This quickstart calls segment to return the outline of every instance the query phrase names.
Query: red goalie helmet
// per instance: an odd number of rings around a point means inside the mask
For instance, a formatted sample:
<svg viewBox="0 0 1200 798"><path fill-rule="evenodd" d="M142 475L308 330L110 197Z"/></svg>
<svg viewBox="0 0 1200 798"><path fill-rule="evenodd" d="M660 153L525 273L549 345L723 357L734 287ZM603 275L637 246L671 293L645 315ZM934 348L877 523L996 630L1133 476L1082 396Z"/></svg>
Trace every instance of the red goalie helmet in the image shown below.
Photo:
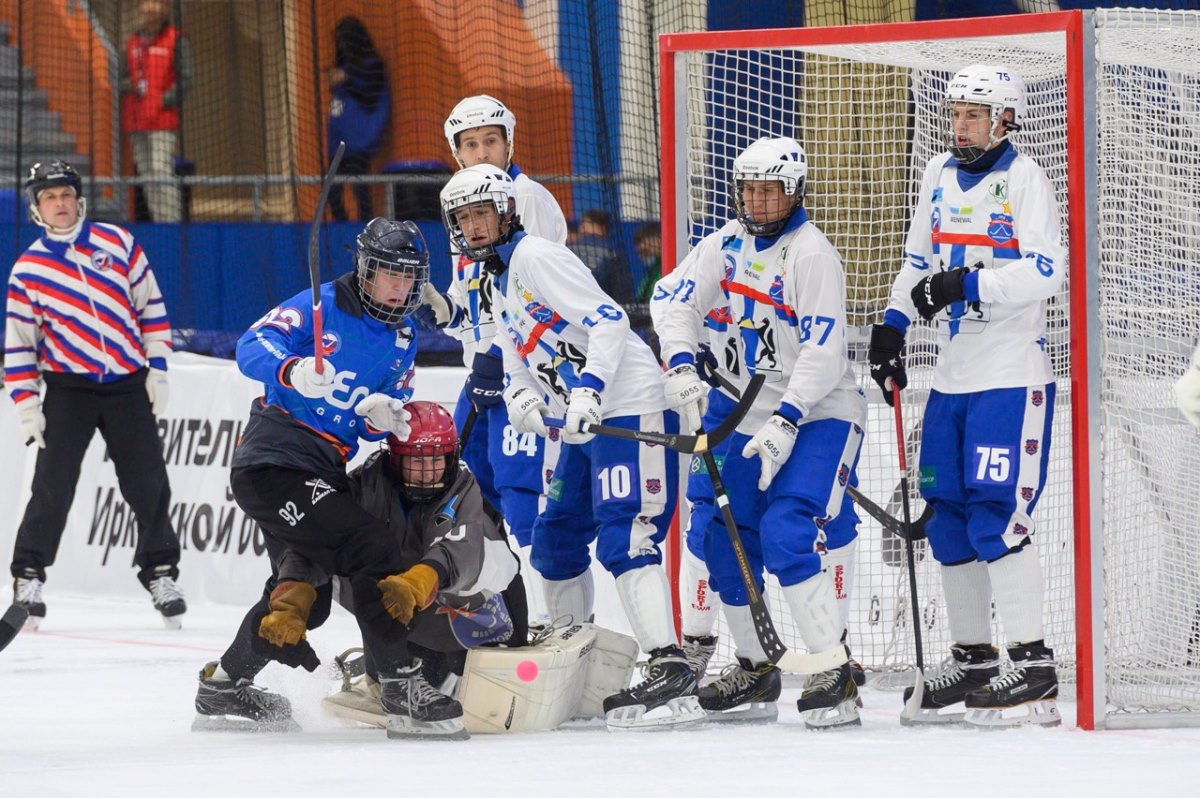
<svg viewBox="0 0 1200 798"><path fill-rule="evenodd" d="M387 443L393 477L403 496L410 501L417 502L431 501L443 495L455 481L458 470L457 446L459 437L452 417L440 404L424 401L413 401L404 406L410 414L411 433L406 441L401 441L393 435L388 436Z"/></svg>

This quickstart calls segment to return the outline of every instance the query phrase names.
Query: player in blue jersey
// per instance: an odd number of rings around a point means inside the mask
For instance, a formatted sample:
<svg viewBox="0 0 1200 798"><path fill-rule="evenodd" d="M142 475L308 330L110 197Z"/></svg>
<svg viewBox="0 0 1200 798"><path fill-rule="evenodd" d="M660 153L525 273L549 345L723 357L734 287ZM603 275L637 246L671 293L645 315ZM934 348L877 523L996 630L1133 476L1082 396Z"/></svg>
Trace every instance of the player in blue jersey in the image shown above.
<svg viewBox="0 0 1200 798"><path fill-rule="evenodd" d="M654 313L666 371L666 401L693 425L706 410L707 396L695 365L696 349L710 338L702 323L710 312L728 307L728 325L736 331L737 368L729 370L741 389L757 373L767 377L758 398L735 433L716 452L733 513L761 590L763 567L777 577L801 637L810 651L844 663L809 678L797 706L809 728L858 725L857 689L842 640L848 595L845 581L838 582L836 560L851 561L857 537L857 518L845 487L853 482L866 413L865 398L856 384L847 354L844 274L839 253L809 219L803 206L807 167L804 150L791 138L760 138L735 158L731 191L738 217L703 239L680 265L674 288ZM754 628L744 582L721 518L717 515L704 534L705 561L720 597L736 648L738 665L699 693L703 708L745 719L774 716L781 686L778 670L769 663Z"/></svg>
<svg viewBox="0 0 1200 798"><path fill-rule="evenodd" d="M465 442L463 458L476 475L487 499L500 512L517 544L523 572L528 583L530 623L548 623L540 577L528 562L533 522L545 503L545 496L558 455L559 442L516 431L509 421L502 400L504 369L499 347L494 340L498 322L493 316L492 277L482 265L455 248L449 292L442 296L431 285L425 290L426 311L436 323L463 343L465 365L472 369L454 412L460 430L473 406L477 415L473 428ZM513 180L517 215L526 233L564 245L567 231L566 221L552 193L524 173L514 161L516 117L502 102L486 94L464 98L453 109L444 123L444 132L454 158L463 168L484 164L504 170Z"/></svg>
<svg viewBox="0 0 1200 798"><path fill-rule="evenodd" d="M584 432L584 422L677 433L678 417L667 409L660 368L646 344L631 331L625 311L604 294L585 265L564 246L524 233L517 216L513 180L499 168L480 164L458 172L441 193L444 220L453 242L492 274L497 314L505 328L496 335L509 381L503 396L515 431L562 439L564 445L551 482L546 507L533 525L531 560L545 580L547 602L552 618L566 613L579 622L591 617L593 600L589 546L595 540L598 560L615 577L617 591L638 642L651 659L645 682L605 699L606 720L611 727L628 728L688 722L702 717L694 696L696 681L678 644L671 617L670 587L661 563L660 544L665 537L677 491L677 456L666 448ZM548 430L544 417L566 415L561 434ZM670 711L652 715L661 706Z"/></svg>
<svg viewBox="0 0 1200 798"><path fill-rule="evenodd" d="M939 357L924 418L919 468L921 494L935 512L926 527L931 550L940 567L952 640L950 669L926 681L920 714L905 721L939 723L961 720L984 726L1059 723L1054 655L1043 638L1044 584L1031 516L1046 482L1055 395L1055 375L1046 349L1046 301L1061 289L1067 272L1054 188L1043 169L1011 144L1011 134L1021 129L1027 106L1021 77L1001 66L974 65L955 74L944 99L949 149L927 163L903 258L882 323L873 328L869 356L871 371L890 405L893 387L907 384L902 348L907 328L917 315L938 325ZM1006 632L1013 669L1000 679L998 652L993 645L991 611L993 600Z"/></svg>
<svg viewBox="0 0 1200 798"><path fill-rule="evenodd" d="M416 224L376 218L366 225L356 242L356 270L320 287L324 326L322 341L314 342L311 297L307 291L294 296L257 321L238 341L237 359L241 372L265 385L265 396L255 400L232 462L231 487L239 506L261 526L273 569L260 600L247 614L237 638L221 659L202 669L196 703L201 728L214 718L240 718L267 725L290 725L290 707L286 699L257 690L251 681L269 658L315 669L317 659L305 639L305 629L319 626L328 610L328 595L318 600L318 589L328 591L330 575L348 578L364 643L376 662L391 734L425 724L424 734L437 734L453 723L461 730L461 706L445 695L432 702L414 703L414 696L429 695L419 663L406 650L406 628L415 606L423 608L437 588L439 576L434 568L411 568L403 572L399 549L386 524L363 509L352 497L346 466L362 440L381 441L390 433L403 442L410 434L408 410L416 346L410 319L428 276L428 250ZM323 364L312 355L321 346Z"/></svg>

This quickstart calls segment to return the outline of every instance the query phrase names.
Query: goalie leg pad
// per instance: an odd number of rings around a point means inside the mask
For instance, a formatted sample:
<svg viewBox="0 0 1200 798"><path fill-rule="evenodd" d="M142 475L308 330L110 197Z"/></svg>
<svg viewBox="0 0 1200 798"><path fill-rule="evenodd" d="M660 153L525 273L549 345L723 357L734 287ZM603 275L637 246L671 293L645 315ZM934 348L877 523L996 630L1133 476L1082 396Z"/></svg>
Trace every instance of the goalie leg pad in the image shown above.
<svg viewBox="0 0 1200 798"><path fill-rule="evenodd" d="M479 648L469 650L458 694L463 710L464 725L470 733L503 733L550 730L576 715L585 687L589 669L589 658L596 641L596 628L589 624L576 624L555 632L537 645L515 649L495 648Z"/></svg>
<svg viewBox="0 0 1200 798"><path fill-rule="evenodd" d="M322 699L322 709L330 715L381 728L387 728L387 717L380 703L381 691L379 683L365 674L351 682L348 686Z"/></svg>
<svg viewBox="0 0 1200 798"><path fill-rule="evenodd" d="M600 627L593 627L596 634L595 641L589 654L584 690L576 713L577 717L604 717L603 699L629 687L635 666L639 648L637 641L633 637Z"/></svg>

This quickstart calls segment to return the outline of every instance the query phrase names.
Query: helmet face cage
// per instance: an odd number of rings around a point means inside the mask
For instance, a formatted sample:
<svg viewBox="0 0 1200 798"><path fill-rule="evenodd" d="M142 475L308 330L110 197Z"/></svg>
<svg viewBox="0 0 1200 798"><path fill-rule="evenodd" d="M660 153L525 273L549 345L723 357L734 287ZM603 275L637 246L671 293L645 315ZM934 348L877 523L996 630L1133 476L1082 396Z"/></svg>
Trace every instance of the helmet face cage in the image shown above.
<svg viewBox="0 0 1200 798"><path fill-rule="evenodd" d="M360 300L370 317L389 325L396 325L420 306L423 287L429 278L429 253L419 229L411 221L397 222L377 218L368 224L357 240L356 263ZM376 297L378 281L385 272L391 275L401 275L411 278L411 283L403 300L396 304Z"/></svg>
<svg viewBox="0 0 1200 798"><path fill-rule="evenodd" d="M515 209L515 189L512 179L502 170L484 163L458 171L447 183L440 195L443 222L451 240L459 252L477 261L483 261L494 255L496 245L509 240L518 222ZM498 236L485 244L470 245L458 216L460 210L489 202L496 211L498 222Z"/></svg>
<svg viewBox="0 0 1200 798"><path fill-rule="evenodd" d="M506 166L511 165L514 151L514 135L516 120L511 111L499 100L488 95L478 95L461 100L451 112L444 125L444 132L452 153L459 165L463 165L458 155L458 135L463 132L481 127L498 126L504 130L507 145Z"/></svg>
<svg viewBox="0 0 1200 798"><path fill-rule="evenodd" d="M74 189L79 208L79 220L86 215L86 201L82 195L82 179L78 172L69 164L59 159L45 164L38 162L31 167L24 184L24 191L29 207L29 214L32 221L43 227L47 226L42 219L38 210L38 200L41 192L46 189L61 186L68 186Z"/></svg>
<svg viewBox="0 0 1200 798"><path fill-rule="evenodd" d="M979 65L959 71L950 81L942 106L948 149L961 164L968 165L978 160L1012 132L1018 131L1024 118L1026 107L1024 83L1018 75L1003 68ZM962 104L977 105L989 109L989 132L987 145L983 147L958 145L955 127L955 107ZM1012 121L1001 124L1005 111L1012 111Z"/></svg>
<svg viewBox="0 0 1200 798"><path fill-rule="evenodd" d="M411 433L406 441L401 442L393 435L389 435L385 443L389 458L394 484L406 500L413 502L431 501L441 497L453 485L458 473L457 445L458 438L452 417L442 406L432 402L416 401L405 405L410 414ZM411 462L422 458L437 458L429 464Z"/></svg>
<svg viewBox="0 0 1200 798"><path fill-rule="evenodd" d="M803 201L806 186L807 164L804 151L794 140L786 138L762 138L752 144L734 161L733 176L730 187L731 199L737 218L747 232L756 236L770 237L778 234L786 225ZM776 181L781 183L785 195L795 200L791 210L778 219L770 221L755 221L747 214L743 196L744 182L749 181Z"/></svg>

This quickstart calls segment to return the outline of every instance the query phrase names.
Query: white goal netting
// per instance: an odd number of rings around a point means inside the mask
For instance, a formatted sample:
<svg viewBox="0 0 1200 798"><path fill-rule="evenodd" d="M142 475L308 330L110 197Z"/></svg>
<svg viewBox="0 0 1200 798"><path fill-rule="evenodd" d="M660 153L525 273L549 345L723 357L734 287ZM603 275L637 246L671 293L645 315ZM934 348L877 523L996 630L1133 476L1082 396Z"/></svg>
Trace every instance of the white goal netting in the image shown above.
<svg viewBox="0 0 1200 798"><path fill-rule="evenodd" d="M1099 151L1094 248L1098 246L1098 342L1101 407L1092 454L1102 469L1105 643L1109 702L1118 711L1200 709L1200 436L1174 411L1171 384L1184 370L1200 321L1200 14L1141 12L1095 12L1097 84L1086 98L1098 118ZM894 420L865 369L868 326L882 319L925 162L945 149L939 107L949 76L968 63L1002 63L1022 76L1028 88L1028 120L1014 141L1046 170L1057 189L1064 234L1088 221L1067 214L1068 184L1080 191L1083 165L1068 158L1065 35L1061 32L853 45L803 44L775 49L719 49L681 53L676 60L678 151L686 173L677 193L687 216L681 237L690 246L732 217L728 191L733 157L762 135L792 135L805 147L809 162L808 212L844 256L853 357L871 401L868 434L859 466L860 489L898 518L901 514ZM1036 542L1046 568L1048 642L1056 651L1064 684L1074 682L1076 618L1073 490L1072 401L1072 351L1088 343L1072 333L1069 287L1049 303L1049 348L1058 382L1049 478L1035 514ZM915 662L903 545L862 511L849 641L856 656L885 685ZM908 334L910 389L904 393L910 469L915 471L922 413L935 353L932 328L918 324ZM938 571L922 542L916 556L927 668L946 655L950 645ZM781 595L768 589L768 600L787 644L800 646ZM1070 262L1070 274L1082 278L1087 264ZM733 659L724 633L719 660ZM924 507L914 494L914 519ZM997 619L996 640L1005 640Z"/></svg>

